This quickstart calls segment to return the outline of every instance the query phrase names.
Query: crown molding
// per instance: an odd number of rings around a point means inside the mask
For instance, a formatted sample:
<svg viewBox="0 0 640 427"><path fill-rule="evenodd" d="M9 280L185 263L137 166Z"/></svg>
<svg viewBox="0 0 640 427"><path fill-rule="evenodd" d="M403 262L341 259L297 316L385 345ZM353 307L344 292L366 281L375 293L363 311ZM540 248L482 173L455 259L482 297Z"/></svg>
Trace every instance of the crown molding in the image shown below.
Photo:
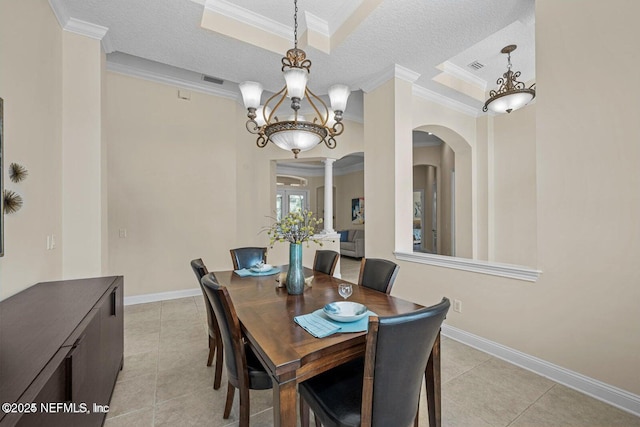
<svg viewBox="0 0 640 427"><path fill-rule="evenodd" d="M476 118L480 116L481 112L480 110L458 101L452 99L440 94L420 86L414 84L412 91L413 95L439 104L459 112Z"/></svg>
<svg viewBox="0 0 640 427"><path fill-rule="evenodd" d="M443 72L452 76L458 79L466 82L475 86L479 88L485 93L488 82L485 80L449 61L445 61L443 64Z"/></svg>
<svg viewBox="0 0 640 427"><path fill-rule="evenodd" d="M308 31L312 31L317 33L325 37L330 38L331 36L329 24L328 22L309 12L305 11L304 14L306 23L306 27Z"/></svg>
<svg viewBox="0 0 640 427"><path fill-rule="evenodd" d="M393 65L382 71L377 75L361 84L360 87L365 93L373 91L392 78L396 78L407 81L410 83L414 83L420 76L420 74L397 64L393 64Z"/></svg>
<svg viewBox="0 0 640 427"><path fill-rule="evenodd" d="M103 49L106 54L111 53L115 51L115 49L111 40L109 33L107 33L102 39L101 43Z"/></svg>
<svg viewBox="0 0 640 427"><path fill-rule="evenodd" d="M65 27L70 18L66 11L65 7L62 3L62 0L49 0L49 4L61 28Z"/></svg>
<svg viewBox="0 0 640 427"><path fill-rule="evenodd" d="M215 13L234 20L247 24L285 39L290 40L293 33L293 28L244 8L238 6L226 0L206 0L205 7L209 12Z"/></svg>
<svg viewBox="0 0 640 427"><path fill-rule="evenodd" d="M107 70L120 74L131 76L158 83L181 87L187 89L206 94L218 96L238 101L238 93L218 88L211 87L207 85L174 77L169 75L131 66L113 62L107 61Z"/></svg>
<svg viewBox="0 0 640 427"><path fill-rule="evenodd" d="M66 31L81 35L101 41L106 35L108 31L108 28L99 25L84 21L74 18L69 18L66 24L63 28Z"/></svg>
<svg viewBox="0 0 640 427"><path fill-rule="evenodd" d="M284 175L300 177L319 177L325 175L325 165L317 165L300 163L300 166L283 165L279 164L276 171L277 175ZM334 162L333 172L333 176L340 176L364 170L364 163L353 164L353 165L342 167L336 167Z"/></svg>

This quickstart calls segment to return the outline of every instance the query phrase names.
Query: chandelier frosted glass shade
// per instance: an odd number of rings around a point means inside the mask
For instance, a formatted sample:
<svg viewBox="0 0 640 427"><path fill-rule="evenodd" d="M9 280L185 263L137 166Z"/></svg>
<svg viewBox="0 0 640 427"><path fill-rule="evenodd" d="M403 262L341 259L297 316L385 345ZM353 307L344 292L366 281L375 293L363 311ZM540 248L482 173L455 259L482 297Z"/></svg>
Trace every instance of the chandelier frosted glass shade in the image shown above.
<svg viewBox="0 0 640 427"><path fill-rule="evenodd" d="M349 86L337 84L329 88L328 94L330 99L331 105L332 110L337 111L344 112L346 108L347 101L350 94Z"/></svg>
<svg viewBox="0 0 640 427"><path fill-rule="evenodd" d="M307 83L308 79L308 71L304 69L298 68L292 68L283 72L284 77L286 82L287 94L289 98L296 98L300 99L304 98Z"/></svg>
<svg viewBox="0 0 640 427"><path fill-rule="evenodd" d="M270 127L267 131L268 138L277 146L282 149L293 152L296 157L298 153L310 150L320 143L326 137L327 132L323 127L307 122L284 121Z"/></svg>
<svg viewBox="0 0 640 427"><path fill-rule="evenodd" d="M329 109L323 100L309 89L307 85L312 61L306 58L306 53L297 47L297 1L294 0L294 47L288 51L281 61L285 85L261 106L262 87L259 83L247 81L239 84L248 118L245 126L249 132L257 135L256 144L263 149L270 141L280 148L293 152L295 159L300 152L308 151L323 142L328 148L333 149L337 144L335 138L343 133L344 127L342 120L350 92L346 85L333 85L328 92L333 109ZM309 107L304 110L309 119L299 114L303 100ZM283 109L289 104L290 110ZM279 116L285 120L280 121Z"/></svg>
<svg viewBox="0 0 640 427"><path fill-rule="evenodd" d="M255 109L259 108L261 96L263 91L263 86L259 83L250 81L246 81L239 84L239 88L241 92L243 99L244 104L247 109L251 108Z"/></svg>
<svg viewBox="0 0 640 427"><path fill-rule="evenodd" d="M504 113L509 113L527 105L535 96L535 91L531 89L524 89L522 90L514 90L508 93L505 93L500 96L496 96L489 100L486 105L487 109L495 113L501 114Z"/></svg>
<svg viewBox="0 0 640 427"><path fill-rule="evenodd" d="M516 45L510 45L503 48L500 52L508 55L508 64L507 71L497 81L499 88L490 92L490 97L485 103L483 107L483 112L490 110L495 113L510 113L526 105L535 98L534 84L527 89L524 83L517 80L521 75L520 71L514 72L511 69L511 64L510 53L514 51L517 47Z"/></svg>

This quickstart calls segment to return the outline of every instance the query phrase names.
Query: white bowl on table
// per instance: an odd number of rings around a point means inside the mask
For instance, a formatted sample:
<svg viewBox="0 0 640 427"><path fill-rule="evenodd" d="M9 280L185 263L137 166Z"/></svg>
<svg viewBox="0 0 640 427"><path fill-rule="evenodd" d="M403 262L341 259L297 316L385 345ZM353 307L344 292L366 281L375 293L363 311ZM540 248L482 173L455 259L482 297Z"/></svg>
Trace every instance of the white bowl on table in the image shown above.
<svg viewBox="0 0 640 427"><path fill-rule="evenodd" d="M324 305L323 312L330 318L339 322L353 322L361 319L367 315L368 309L365 305L356 302L342 301L335 302Z"/></svg>
<svg viewBox="0 0 640 427"><path fill-rule="evenodd" d="M252 267L251 266L251 270L255 272L265 272L270 270L274 267L272 265L268 264L259 264Z"/></svg>

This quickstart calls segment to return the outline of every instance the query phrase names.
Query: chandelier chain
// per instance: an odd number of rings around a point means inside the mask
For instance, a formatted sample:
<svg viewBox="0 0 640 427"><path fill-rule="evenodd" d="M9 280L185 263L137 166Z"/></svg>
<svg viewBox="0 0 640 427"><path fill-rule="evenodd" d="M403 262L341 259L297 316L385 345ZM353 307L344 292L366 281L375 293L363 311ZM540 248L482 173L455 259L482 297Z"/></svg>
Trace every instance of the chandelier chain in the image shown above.
<svg viewBox="0 0 640 427"><path fill-rule="evenodd" d="M294 0L294 48L298 49L297 48L297 45L298 41L297 36L298 26L297 17L298 11L297 0Z"/></svg>

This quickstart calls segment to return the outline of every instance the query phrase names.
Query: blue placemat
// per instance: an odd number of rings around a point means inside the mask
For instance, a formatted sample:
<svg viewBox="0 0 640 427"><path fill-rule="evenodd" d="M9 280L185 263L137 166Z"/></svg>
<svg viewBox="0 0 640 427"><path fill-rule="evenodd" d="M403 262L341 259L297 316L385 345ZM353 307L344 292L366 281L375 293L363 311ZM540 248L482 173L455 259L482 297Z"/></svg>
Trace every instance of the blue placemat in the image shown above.
<svg viewBox="0 0 640 427"><path fill-rule="evenodd" d="M272 269L262 272L256 272L249 269L246 269L234 270L235 273L242 277L253 276L263 276L272 275L280 272L280 268L278 267L273 267Z"/></svg>
<svg viewBox="0 0 640 427"><path fill-rule="evenodd" d="M302 315L294 317L294 321L312 335L318 338L322 338L339 332L340 333L362 332L368 330L368 324L369 316L376 316L376 313L369 310L366 316L359 320L354 322L339 322L332 320L324 314L323 309L319 309L307 315Z"/></svg>

